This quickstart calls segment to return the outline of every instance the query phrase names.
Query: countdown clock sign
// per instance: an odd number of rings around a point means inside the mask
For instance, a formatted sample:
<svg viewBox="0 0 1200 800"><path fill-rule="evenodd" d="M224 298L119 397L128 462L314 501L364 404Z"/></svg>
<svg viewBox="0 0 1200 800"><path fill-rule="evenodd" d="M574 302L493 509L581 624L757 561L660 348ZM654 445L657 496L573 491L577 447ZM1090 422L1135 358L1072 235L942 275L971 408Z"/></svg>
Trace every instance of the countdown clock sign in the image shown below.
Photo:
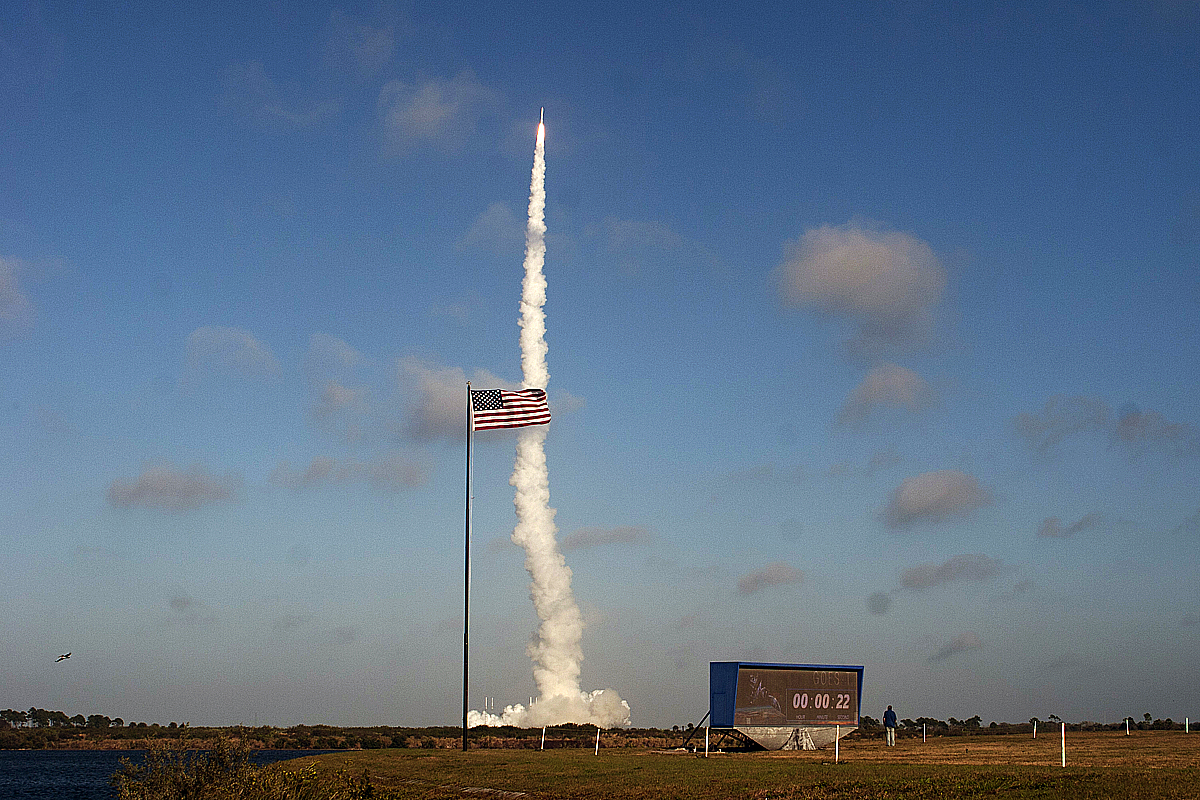
<svg viewBox="0 0 1200 800"><path fill-rule="evenodd" d="M710 709L715 725L804 727L811 726L858 726L862 667L819 665L754 664L739 662L714 662L710 666Z"/></svg>

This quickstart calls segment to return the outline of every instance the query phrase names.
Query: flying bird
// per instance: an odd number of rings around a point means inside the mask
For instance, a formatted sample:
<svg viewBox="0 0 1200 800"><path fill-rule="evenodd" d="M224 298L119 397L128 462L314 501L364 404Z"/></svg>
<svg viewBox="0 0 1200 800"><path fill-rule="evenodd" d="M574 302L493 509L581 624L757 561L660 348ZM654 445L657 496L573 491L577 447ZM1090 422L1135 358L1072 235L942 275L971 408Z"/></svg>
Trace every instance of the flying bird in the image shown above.
<svg viewBox="0 0 1200 800"><path fill-rule="evenodd" d="M55 663L57 663L70 658L72 653L69 653L61 655L57 658Z"/></svg>

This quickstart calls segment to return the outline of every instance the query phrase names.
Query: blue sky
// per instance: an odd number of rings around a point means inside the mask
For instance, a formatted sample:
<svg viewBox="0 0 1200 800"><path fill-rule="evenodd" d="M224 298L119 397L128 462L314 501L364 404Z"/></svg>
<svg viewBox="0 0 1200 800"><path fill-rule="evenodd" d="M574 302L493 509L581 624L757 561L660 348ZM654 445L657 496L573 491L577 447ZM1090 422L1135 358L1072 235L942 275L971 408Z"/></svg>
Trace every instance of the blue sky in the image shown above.
<svg viewBox="0 0 1200 800"><path fill-rule="evenodd" d="M616 688L639 726L697 723L706 711L709 660L864 664L864 713L1006 720L1200 716L1194 666L1200 653L1200 375L1200 7L1194 2L801 4L788 9L724 4L340 5L313 4L78 5L17 1L0 20L0 532L1 706L200 724L456 724L461 718L464 385L516 385L524 225L537 114L546 107L550 499L585 620L583 688ZM537 623L513 529L511 431L476 437L472 704L526 702L534 687L525 647Z"/></svg>

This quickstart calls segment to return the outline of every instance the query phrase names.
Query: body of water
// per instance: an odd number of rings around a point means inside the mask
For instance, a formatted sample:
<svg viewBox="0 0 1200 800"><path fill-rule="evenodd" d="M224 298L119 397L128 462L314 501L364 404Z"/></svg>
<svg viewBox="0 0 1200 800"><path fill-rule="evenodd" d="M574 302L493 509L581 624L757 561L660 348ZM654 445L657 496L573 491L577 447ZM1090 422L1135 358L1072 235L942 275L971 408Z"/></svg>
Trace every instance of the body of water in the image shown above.
<svg viewBox="0 0 1200 800"><path fill-rule="evenodd" d="M111 751L0 750L0 799L9 800L112 800L114 793L108 783L110 777L118 770L120 758L125 757L138 764L145 752L139 750ZM262 765L328 751L266 750L254 752L251 759L254 764Z"/></svg>

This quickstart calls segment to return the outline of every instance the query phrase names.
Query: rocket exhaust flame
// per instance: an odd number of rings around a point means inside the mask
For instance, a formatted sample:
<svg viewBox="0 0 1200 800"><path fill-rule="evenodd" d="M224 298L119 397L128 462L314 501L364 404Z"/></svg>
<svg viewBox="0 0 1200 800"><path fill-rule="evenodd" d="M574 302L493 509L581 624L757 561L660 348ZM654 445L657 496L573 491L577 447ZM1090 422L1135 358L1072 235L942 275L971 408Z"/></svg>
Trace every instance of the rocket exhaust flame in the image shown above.
<svg viewBox="0 0 1200 800"><path fill-rule="evenodd" d="M528 648L539 698L527 708L518 704L507 706L501 716L472 710L468 715L469 726L486 725L544 726L570 722L610 727L629 723L629 706L611 688L587 692L580 690L583 620L571 588L572 573L556 543L555 510L549 506L549 480L544 445L547 429L540 425L519 430L514 471L509 483L515 488L514 503L518 520L511 539L526 550L525 566L531 577L530 591L540 623L537 638ZM528 388L546 388L549 381L545 327L546 280L543 271L545 251L545 206L544 109L537 133L530 191L521 305L520 340L524 386Z"/></svg>

